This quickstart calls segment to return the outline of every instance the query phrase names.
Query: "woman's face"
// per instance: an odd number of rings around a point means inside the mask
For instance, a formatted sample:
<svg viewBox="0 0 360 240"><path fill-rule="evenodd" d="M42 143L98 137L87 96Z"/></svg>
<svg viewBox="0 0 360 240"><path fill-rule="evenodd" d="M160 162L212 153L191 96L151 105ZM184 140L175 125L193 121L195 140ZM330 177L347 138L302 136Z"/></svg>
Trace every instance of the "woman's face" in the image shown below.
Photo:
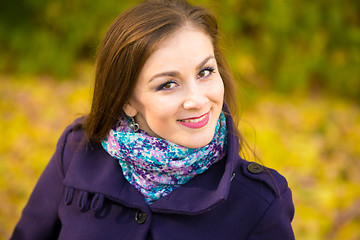
<svg viewBox="0 0 360 240"><path fill-rule="evenodd" d="M165 139L171 142L190 148L196 148L204 146L210 142L214 136L216 124L223 107L224 85L218 70L212 43L208 35L194 27L186 26L161 43L158 48L147 60L141 71L132 96L129 102L123 109L128 116L135 116L136 121L142 129L152 136Z"/></svg>

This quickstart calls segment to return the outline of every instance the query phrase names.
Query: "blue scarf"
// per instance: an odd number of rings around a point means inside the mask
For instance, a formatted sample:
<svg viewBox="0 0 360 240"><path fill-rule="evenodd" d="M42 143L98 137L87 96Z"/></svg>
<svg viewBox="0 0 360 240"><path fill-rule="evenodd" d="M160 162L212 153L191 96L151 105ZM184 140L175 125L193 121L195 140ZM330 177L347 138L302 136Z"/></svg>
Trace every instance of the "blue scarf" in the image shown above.
<svg viewBox="0 0 360 240"><path fill-rule="evenodd" d="M173 143L166 140L150 136L145 132L141 130L134 132L129 126L130 120L127 118L122 118L116 127L110 131L106 139L102 141L102 146L110 155L118 160L123 172L124 177L143 195L147 204L150 204L167 195L181 185L186 183L195 176L204 172L214 163L223 158L226 152L226 138L227 134L226 129L226 118L222 112L217 123L214 136L211 142L203 147L197 148L187 148Z"/></svg>

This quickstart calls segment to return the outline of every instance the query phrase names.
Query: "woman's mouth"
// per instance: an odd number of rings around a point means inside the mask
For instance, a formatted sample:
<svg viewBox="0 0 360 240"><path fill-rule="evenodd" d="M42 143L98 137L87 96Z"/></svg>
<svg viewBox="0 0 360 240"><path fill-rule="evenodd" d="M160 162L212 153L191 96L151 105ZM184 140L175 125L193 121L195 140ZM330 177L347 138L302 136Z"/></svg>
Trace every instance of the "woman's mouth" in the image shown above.
<svg viewBox="0 0 360 240"><path fill-rule="evenodd" d="M178 120L178 122L184 126L191 128L199 128L203 127L208 123L210 114L210 111L205 114L199 117L183 119L182 120Z"/></svg>

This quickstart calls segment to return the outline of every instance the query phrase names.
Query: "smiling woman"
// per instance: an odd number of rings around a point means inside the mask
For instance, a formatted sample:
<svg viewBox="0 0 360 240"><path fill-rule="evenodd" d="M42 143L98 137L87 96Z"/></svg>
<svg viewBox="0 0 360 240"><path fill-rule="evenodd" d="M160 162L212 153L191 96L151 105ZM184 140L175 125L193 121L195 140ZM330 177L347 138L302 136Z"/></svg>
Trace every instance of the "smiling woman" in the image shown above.
<svg viewBox="0 0 360 240"><path fill-rule="evenodd" d="M216 20L206 9L188 4L185 0L148 0L121 14L112 24L99 48L97 59L94 94L90 113L69 126L59 140L56 151L35 188L14 231L12 239L215 239L294 239L291 223L294 213L291 192L285 179L276 171L242 159L238 153L245 145L233 119L236 115L235 82L218 47L218 34Z"/></svg>
<svg viewBox="0 0 360 240"><path fill-rule="evenodd" d="M132 95L128 102L124 107L125 115L134 116L141 129L147 132L150 136L162 138L185 147L192 148L203 147L211 141L214 135L216 125L222 110L224 90L222 79L218 71L212 43L208 35L198 28L188 25L175 32L170 38L159 44L158 48L147 60L141 70Z"/></svg>

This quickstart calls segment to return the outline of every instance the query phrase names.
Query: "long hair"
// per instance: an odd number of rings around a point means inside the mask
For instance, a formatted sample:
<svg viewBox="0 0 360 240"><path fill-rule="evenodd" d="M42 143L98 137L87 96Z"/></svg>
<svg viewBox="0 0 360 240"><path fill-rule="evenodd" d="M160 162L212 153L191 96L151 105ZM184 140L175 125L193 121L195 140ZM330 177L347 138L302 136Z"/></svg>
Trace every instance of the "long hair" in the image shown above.
<svg viewBox="0 0 360 240"><path fill-rule="evenodd" d="M219 72L222 78L224 85L224 100L234 120L235 128L237 130L238 116L235 81L226 61L219 47L219 36L217 22L213 15L203 7L191 5L184 0L147 0L124 12L116 18L108 30L98 49L96 61L96 66L95 83L92 104L90 112L83 121L82 126L84 128L89 140L93 142L99 142L103 140L122 114L123 107L130 98L142 67L151 54L156 50L161 42L168 38L175 32L185 25L190 24L205 32L211 39L213 44L215 57L218 65ZM241 134L237 132L240 142L241 147L243 140Z"/></svg>

